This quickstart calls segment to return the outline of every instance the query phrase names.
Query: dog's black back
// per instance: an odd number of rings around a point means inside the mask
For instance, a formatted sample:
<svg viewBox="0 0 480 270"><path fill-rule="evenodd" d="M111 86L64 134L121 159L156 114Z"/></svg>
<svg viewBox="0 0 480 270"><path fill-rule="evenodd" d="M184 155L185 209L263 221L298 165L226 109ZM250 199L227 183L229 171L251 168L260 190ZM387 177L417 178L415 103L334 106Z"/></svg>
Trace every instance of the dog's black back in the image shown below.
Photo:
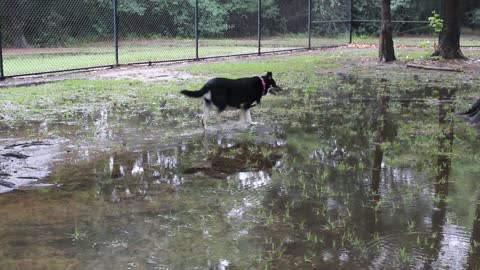
<svg viewBox="0 0 480 270"><path fill-rule="evenodd" d="M182 90L181 93L190 97L204 97L205 103L208 105L214 104L220 112L224 110L228 107L232 107L246 110L260 103L262 96L266 94L269 89L277 87L276 82L273 80L271 72L267 72L267 76L234 79L220 78L215 78L210 80L198 91L194 91Z"/></svg>
<svg viewBox="0 0 480 270"><path fill-rule="evenodd" d="M262 96L263 86L259 77L252 77L250 78L233 79L217 78L213 79L206 83L206 87L210 90L211 96L211 102L217 107L220 112L224 110L228 106L238 108L247 109L251 107L254 102L259 103Z"/></svg>

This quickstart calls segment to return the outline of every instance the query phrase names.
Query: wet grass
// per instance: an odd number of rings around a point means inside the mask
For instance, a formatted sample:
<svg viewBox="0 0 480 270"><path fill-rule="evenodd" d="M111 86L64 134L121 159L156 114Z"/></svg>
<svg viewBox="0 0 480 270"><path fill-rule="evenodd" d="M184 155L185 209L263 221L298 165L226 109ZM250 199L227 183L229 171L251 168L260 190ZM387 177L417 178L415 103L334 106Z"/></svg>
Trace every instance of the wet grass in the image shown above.
<svg viewBox="0 0 480 270"><path fill-rule="evenodd" d="M3 105L2 114L7 121L46 121L51 120L66 121L73 120L77 114L85 114L85 116L102 108L132 110L132 113L140 113L136 110L148 109L156 111L182 107L186 106L186 100L170 98L167 103L168 93L172 93L172 89L192 86L190 82L179 83L175 82L160 84L145 84L139 81L115 80L68 80L62 82L33 86L2 89L1 93Z"/></svg>
<svg viewBox="0 0 480 270"><path fill-rule="evenodd" d="M478 82L477 76L454 73L426 72L407 69L404 64L413 59L428 59L429 50L396 50L399 61L395 64L378 69L375 64L365 65L361 64L364 59L374 59L376 54L375 50L361 50L359 51L328 51L320 53L308 53L304 55L284 56L243 60L232 60L220 62L194 64L180 68L193 74L208 77L240 77L261 74L267 71L273 71L278 84L285 88L288 94L307 102L312 97L332 93L338 94L351 91L353 83L357 85L355 77L367 77L373 80L387 78L394 84L403 84L404 87L393 89L407 94L410 89L415 89L417 84L427 84L432 81L441 81L444 87L456 87L468 81ZM138 115L144 112L152 119L165 119L164 112L175 110L180 111L185 109L191 112L186 115L191 116L192 111L198 111L190 105L199 106L197 101L178 97L178 91L182 89L197 89L204 83L204 79L193 79L171 82L158 82L144 83L140 81L122 80L71 80L43 85L0 89L0 95L3 105L0 110L3 120L8 126L14 126L23 121L71 121L80 114L87 116L95 113L101 108L112 109ZM268 100L282 106L283 98L275 98L267 97ZM301 106L292 111L298 114L309 110ZM480 58L480 51L470 51L467 55ZM402 83L413 80L417 82L412 84ZM371 87L371 82L367 82L365 88ZM402 93L389 93L393 95ZM175 117L181 117L180 113Z"/></svg>

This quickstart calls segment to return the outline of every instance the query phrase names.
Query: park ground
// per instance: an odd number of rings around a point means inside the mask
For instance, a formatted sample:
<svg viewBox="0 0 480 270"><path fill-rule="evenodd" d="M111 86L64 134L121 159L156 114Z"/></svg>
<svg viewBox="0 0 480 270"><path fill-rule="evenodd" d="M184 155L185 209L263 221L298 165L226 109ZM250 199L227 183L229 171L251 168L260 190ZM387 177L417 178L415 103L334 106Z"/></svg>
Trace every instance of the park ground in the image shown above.
<svg viewBox="0 0 480 270"><path fill-rule="evenodd" d="M474 92L465 95L473 101L478 94L478 79L480 72L480 47L463 48L468 60L446 60L430 57L431 48L404 46L398 46L396 51L397 61L390 63L379 63L377 57L377 46L370 44L353 44L347 46L298 52L285 52L256 56L234 57L152 65L124 65L116 68L98 69L80 72L10 78L0 83L0 94L3 103L0 114L4 144L14 145L24 140L41 139L37 130L52 123L76 122L81 114L93 117L100 110L120 109L130 117L142 113L150 114L151 121L159 125L197 127L200 115L198 100L186 99L177 93L182 89L198 89L208 79L214 77L227 77L231 78L260 75L268 71L272 71L276 80L286 91L286 95L304 95L309 96L316 92L334 92L339 76L375 80L389 80L394 85L403 84L405 89L415 88L418 84L428 83L441 87L456 87L465 84L473 85ZM40 169L37 175L20 176L9 173L11 180L4 176L4 181L12 181L16 184L26 183L45 175L46 171ZM82 124L76 123L76 131L59 138L70 140L72 135L77 141L78 129ZM13 162L14 166L3 169L9 171L18 171L20 165ZM174 118L162 115L165 111L176 111ZM90 144L94 138L90 138L78 144ZM470 100L466 99L460 106L467 107ZM40 162L37 166L48 166ZM17 177L25 177L20 182ZM16 159L14 156L3 159ZM178 116L184 112L185 117Z"/></svg>
<svg viewBox="0 0 480 270"><path fill-rule="evenodd" d="M259 56L237 57L147 66L127 66L37 77L18 77L1 82L0 101L0 269L227 269L366 269L373 265L379 269L407 269L420 265L424 268L453 269L480 264L478 205L478 128L456 114L467 109L480 95L480 48L463 48L468 60L444 60L430 57L431 48L398 47L396 51L398 60L392 63L378 63L376 46L357 44L339 48ZM270 70L284 93L277 96L268 95L251 112L258 125L246 126L237 123L238 115L231 111L213 118L209 130L203 131L200 122L200 100L179 95L181 89L198 89L210 77L240 77L261 75Z"/></svg>

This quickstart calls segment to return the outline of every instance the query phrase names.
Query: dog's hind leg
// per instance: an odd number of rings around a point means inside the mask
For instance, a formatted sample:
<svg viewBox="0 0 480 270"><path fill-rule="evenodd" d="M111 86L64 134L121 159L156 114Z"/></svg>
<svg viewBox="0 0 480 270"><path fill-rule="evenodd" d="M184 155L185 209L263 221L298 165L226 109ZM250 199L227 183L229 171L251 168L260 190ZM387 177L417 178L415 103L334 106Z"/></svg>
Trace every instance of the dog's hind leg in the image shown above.
<svg viewBox="0 0 480 270"><path fill-rule="evenodd" d="M210 113L211 101L205 98L203 102L203 113L201 122L204 129L207 129L207 121Z"/></svg>

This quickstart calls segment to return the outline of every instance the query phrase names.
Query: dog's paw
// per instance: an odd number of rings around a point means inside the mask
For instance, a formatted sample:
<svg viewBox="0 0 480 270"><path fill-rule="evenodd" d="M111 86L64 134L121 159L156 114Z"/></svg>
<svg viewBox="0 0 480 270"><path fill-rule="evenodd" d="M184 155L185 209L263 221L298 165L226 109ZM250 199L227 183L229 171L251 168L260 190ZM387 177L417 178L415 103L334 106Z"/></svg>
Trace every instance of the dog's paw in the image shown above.
<svg viewBox="0 0 480 270"><path fill-rule="evenodd" d="M253 125L257 125L260 123L256 122L252 122L254 121L247 123L251 126Z"/></svg>

